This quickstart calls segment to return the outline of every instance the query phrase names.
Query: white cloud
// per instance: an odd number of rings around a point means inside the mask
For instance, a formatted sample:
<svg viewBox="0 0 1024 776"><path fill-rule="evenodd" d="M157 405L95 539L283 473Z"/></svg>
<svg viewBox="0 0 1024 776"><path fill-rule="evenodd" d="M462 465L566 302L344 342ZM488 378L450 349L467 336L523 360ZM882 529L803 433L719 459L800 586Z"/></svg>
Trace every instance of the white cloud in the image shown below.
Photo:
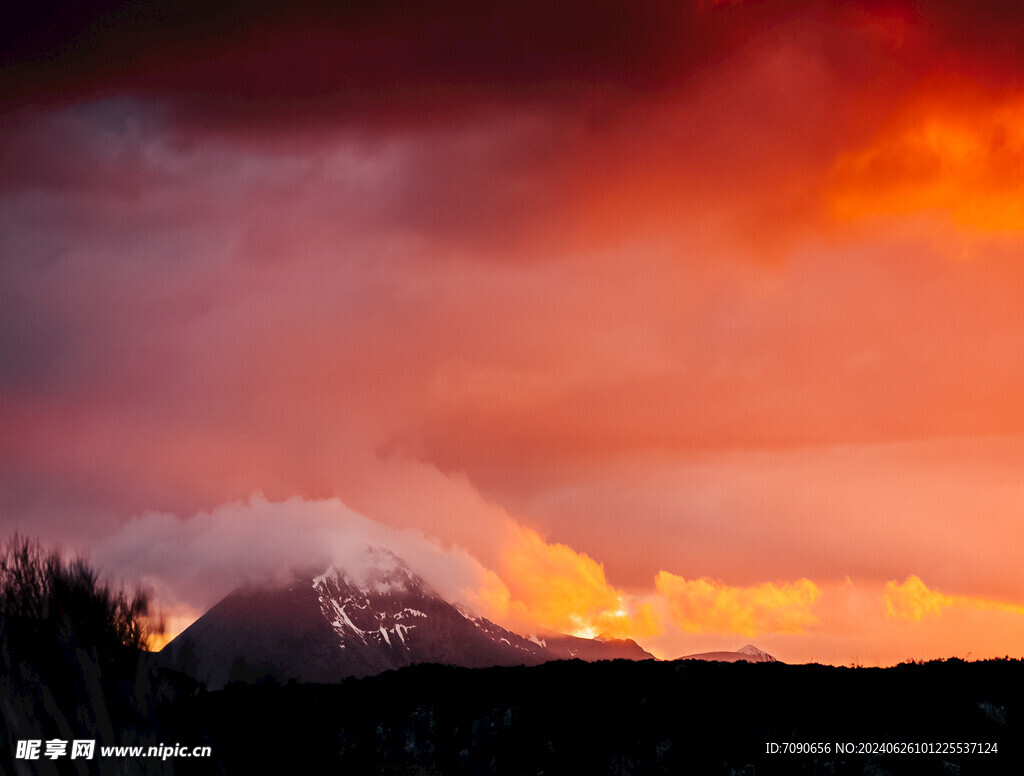
<svg viewBox="0 0 1024 776"><path fill-rule="evenodd" d="M386 545L407 562L409 566L448 600L471 601L480 590L501 581L463 548L449 547L417 530L391 528L354 511L337 499L305 500L295 496L283 502L271 502L255 494L246 502L234 502L184 519L172 514L151 512L135 517L94 548L90 560L103 571L116 573L125 582L146 585L154 591L160 605L203 611L243 582L287 573L293 570L322 570L332 563L350 567L368 543Z"/></svg>

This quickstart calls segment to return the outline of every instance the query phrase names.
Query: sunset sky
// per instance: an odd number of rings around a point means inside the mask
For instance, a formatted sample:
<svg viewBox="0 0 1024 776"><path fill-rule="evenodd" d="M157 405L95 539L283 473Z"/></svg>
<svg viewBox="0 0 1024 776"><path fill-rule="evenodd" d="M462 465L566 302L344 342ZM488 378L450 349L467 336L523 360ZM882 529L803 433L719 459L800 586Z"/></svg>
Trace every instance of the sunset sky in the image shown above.
<svg viewBox="0 0 1024 776"><path fill-rule="evenodd" d="M661 658L755 644L788 662L890 664L911 658L1024 656L1024 5L994 0L578 2L298 3L96 0L67 9L53 1L13 11L0 32L0 525L85 554L113 581L150 586L176 632L247 577L332 561L365 540L390 545L441 592L522 633L541 628L633 638Z"/></svg>

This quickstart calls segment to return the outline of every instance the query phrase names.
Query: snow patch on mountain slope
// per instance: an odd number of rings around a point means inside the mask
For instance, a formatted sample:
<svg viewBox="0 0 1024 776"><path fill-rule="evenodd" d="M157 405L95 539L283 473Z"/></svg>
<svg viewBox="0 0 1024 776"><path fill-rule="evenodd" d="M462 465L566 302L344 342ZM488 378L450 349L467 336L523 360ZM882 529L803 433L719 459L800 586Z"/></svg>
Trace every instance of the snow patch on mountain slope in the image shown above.
<svg viewBox="0 0 1024 776"><path fill-rule="evenodd" d="M391 646L406 647L406 637L411 629L418 627L407 620L428 617L423 611L409 607L394 611L394 600L397 595L414 593L418 588L417 578L391 552L378 548L368 548L365 558L368 562L354 573L334 567L312 578L312 587L317 593L322 615L337 635L339 645L343 650L347 641L356 636L364 645L373 642ZM366 627L366 620L373 620L373 627ZM355 620L359 621L364 627L357 625Z"/></svg>

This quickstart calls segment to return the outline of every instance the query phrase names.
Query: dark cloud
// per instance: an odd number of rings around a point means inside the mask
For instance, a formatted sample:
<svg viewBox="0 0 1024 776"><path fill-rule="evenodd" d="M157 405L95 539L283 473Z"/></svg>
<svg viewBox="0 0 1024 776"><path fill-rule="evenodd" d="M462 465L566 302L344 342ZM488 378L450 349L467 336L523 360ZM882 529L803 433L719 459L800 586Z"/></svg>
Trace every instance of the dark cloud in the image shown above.
<svg viewBox="0 0 1024 776"><path fill-rule="evenodd" d="M225 129L317 129L342 125L371 128L429 123L448 124L479 112L538 105L563 113L573 110L597 122L624 106L664 96L679 97L691 76L712 70L753 39L791 23L811 21L857 31L900 67L919 75L938 69L953 69L982 78L1017 83L1022 63L1019 42L1024 34L1024 9L1012 2L877 0L838 4L816 0L717 3L609 0L488 4L456 0L427 4L396 2L234 2L89 0L83 3L23 3L7 13L0 38L0 101L9 108L127 94L167 104L186 123Z"/></svg>
<svg viewBox="0 0 1024 776"><path fill-rule="evenodd" d="M911 4L915 19L934 36L936 64L961 73L1010 85L1021 85L1024 74L1024 54L1019 43L1024 37L1024 6L1012 0L988 0L976 3L953 0L943 0L939 2L918 2Z"/></svg>
<svg viewBox="0 0 1024 776"><path fill-rule="evenodd" d="M163 97L208 120L239 118L294 121L321 115L387 120L443 118L467 107L545 99L592 102L610 90L643 92L664 87L729 51L781 15L775 4L709 9L698 3L598 2L484 4L454 0L426 5L396 2L205 3L182 0L173 3L99 2L67 8L54 3L19 8L11 15L2 40L0 94L10 105L126 92Z"/></svg>

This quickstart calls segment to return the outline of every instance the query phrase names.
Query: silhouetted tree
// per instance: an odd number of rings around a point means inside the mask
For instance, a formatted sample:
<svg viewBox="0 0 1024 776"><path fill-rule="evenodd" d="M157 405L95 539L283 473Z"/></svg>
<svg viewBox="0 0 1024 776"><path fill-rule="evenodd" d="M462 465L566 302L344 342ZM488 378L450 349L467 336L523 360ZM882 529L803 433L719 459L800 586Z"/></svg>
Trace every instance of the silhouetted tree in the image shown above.
<svg viewBox="0 0 1024 776"><path fill-rule="evenodd" d="M57 627L68 630L79 644L107 647L120 646L145 649L151 636L163 633L163 623L151 616L151 604L148 592L144 590L114 590L99 580L97 572L81 557L65 562L57 551L45 548L36 540L16 534L0 546L0 616L48 622Z"/></svg>
<svg viewBox="0 0 1024 776"><path fill-rule="evenodd" d="M35 540L17 534L0 543L0 773L28 773L25 763L15 760L15 741L83 738L113 745L150 745L175 739L160 727L161 704L194 692L194 681L184 681L160 667L157 656L144 651L150 637L163 629L150 615L150 596L143 590L112 589L83 558L68 560ZM175 771L170 763L144 759L134 763L92 762L79 764L61 763L29 769L34 773L134 773L161 776Z"/></svg>

